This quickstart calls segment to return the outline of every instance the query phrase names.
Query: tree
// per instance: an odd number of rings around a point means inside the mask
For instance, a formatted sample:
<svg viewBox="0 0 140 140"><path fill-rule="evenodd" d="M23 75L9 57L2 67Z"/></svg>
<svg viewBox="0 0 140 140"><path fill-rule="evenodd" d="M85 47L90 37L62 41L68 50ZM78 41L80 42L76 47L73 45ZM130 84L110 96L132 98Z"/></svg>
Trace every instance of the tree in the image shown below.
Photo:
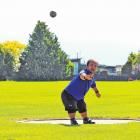
<svg viewBox="0 0 140 140"><path fill-rule="evenodd" d="M137 56L137 60L135 66L136 70L135 68L135 72L136 74L138 79L140 79L140 52L138 52Z"/></svg>
<svg viewBox="0 0 140 140"><path fill-rule="evenodd" d="M123 67L122 68L122 74L125 74L130 75L132 72L132 63L127 61Z"/></svg>
<svg viewBox="0 0 140 140"><path fill-rule="evenodd" d="M138 54L131 52L128 58L128 62L129 62L133 65L135 65L137 61L137 55Z"/></svg>
<svg viewBox="0 0 140 140"><path fill-rule="evenodd" d="M13 57L9 52L4 50L4 48L2 44L0 44L0 80L6 80L11 79L11 78L13 74Z"/></svg>
<svg viewBox="0 0 140 140"><path fill-rule="evenodd" d="M137 55L137 58L136 63L139 64L140 64L140 50Z"/></svg>
<svg viewBox="0 0 140 140"><path fill-rule="evenodd" d="M0 45L0 79L3 80L13 79L13 75L14 77L15 75L18 70L20 66L19 57L20 59L21 54L24 50L26 46L26 45L23 44L17 41L7 41L1 44Z"/></svg>
<svg viewBox="0 0 140 140"><path fill-rule="evenodd" d="M18 70L20 66L20 60L19 59L21 55L24 51L24 50L26 47L26 45L21 43L17 41L7 41L3 43L2 44L4 51L5 52L7 52L12 55L13 59L13 63L12 61L13 65L13 67L14 71L18 71Z"/></svg>
<svg viewBox="0 0 140 140"><path fill-rule="evenodd" d="M137 59L137 55L134 53L132 51L128 57L128 59L124 66L123 65L122 72L124 74L128 74L129 76L132 72L133 67L136 63Z"/></svg>
<svg viewBox="0 0 140 140"><path fill-rule="evenodd" d="M22 80L56 80L65 79L70 76L72 75L73 70L73 66L71 62L68 58L67 54L63 51L61 50L60 45L58 41L58 39L55 34L51 33L47 25L43 22L38 21L33 32L30 36L28 46L22 56L20 60L21 61L21 65L19 73L19 79Z"/></svg>

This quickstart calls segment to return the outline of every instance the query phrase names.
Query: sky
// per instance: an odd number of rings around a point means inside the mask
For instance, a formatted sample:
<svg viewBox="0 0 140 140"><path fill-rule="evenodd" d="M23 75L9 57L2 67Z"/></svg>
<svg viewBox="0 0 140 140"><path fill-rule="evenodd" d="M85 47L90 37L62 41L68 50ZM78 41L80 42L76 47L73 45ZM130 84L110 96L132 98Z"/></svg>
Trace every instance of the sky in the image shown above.
<svg viewBox="0 0 140 140"><path fill-rule="evenodd" d="M44 21L49 26L50 30L58 36L61 47L69 56L70 58L74 58L78 56L82 58L82 61L86 61L91 58L97 60L100 64L113 65L120 65L124 64L127 60L128 54L132 52L138 52L140 49L140 0L0 0L0 42L3 42L7 40L17 40L23 43L28 43L29 34L31 34L38 20ZM51 18L48 13L52 10L57 11L57 18Z"/></svg>

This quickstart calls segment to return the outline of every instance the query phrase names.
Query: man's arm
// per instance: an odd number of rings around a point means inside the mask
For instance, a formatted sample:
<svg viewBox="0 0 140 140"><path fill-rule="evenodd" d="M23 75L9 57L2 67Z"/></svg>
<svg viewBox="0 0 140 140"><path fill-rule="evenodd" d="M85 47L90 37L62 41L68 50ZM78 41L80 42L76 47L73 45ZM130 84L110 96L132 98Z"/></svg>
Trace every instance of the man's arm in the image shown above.
<svg viewBox="0 0 140 140"><path fill-rule="evenodd" d="M95 87L97 86L93 87L93 89L97 97L101 97L101 95L97 87Z"/></svg>
<svg viewBox="0 0 140 140"><path fill-rule="evenodd" d="M101 95L96 85L96 82L94 80L91 86L91 87L94 91L97 97L100 97Z"/></svg>

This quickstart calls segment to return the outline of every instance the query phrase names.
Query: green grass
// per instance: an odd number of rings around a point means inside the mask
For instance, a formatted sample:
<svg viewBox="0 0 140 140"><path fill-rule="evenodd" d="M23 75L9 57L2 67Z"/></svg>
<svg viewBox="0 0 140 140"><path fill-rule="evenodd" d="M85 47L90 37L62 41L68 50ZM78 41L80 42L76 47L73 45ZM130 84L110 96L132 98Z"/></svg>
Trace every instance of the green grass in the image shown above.
<svg viewBox="0 0 140 140"><path fill-rule="evenodd" d="M87 125L83 125L79 127L69 127L60 125L38 124L22 124L16 123L16 120L24 119L25 118L31 119L60 118L67 118L67 114L65 111L60 98L61 92L68 83L69 82L0 82L0 140L63 140L69 140L73 138L76 140L82 139L81 140L89 139L87 140L127 140L139 140L140 135L139 131L140 129L140 123L135 123L111 125L93 125L95 126ZM88 108L89 116L99 118L140 118L140 84L139 80L134 82L97 82L98 88L100 89L102 96L100 99L96 98L95 95L91 89L87 95L86 100ZM80 116L78 113L77 115L78 119Z"/></svg>

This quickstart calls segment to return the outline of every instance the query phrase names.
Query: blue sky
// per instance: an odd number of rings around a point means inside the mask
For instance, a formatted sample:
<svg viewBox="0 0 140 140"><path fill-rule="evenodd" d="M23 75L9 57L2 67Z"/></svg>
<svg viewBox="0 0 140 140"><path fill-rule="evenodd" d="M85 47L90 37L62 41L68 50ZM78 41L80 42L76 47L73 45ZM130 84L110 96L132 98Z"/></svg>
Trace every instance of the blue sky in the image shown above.
<svg viewBox="0 0 140 140"><path fill-rule="evenodd" d="M77 52L85 61L90 58L95 58L100 64L113 65L125 64L128 55L131 51L136 52L140 49L140 0L78 0L16 0L0 0L1 5L0 10L0 41L2 42L6 40L17 40L22 42L27 43L29 36L38 20L44 21L50 27L51 31L55 33L58 37L61 44L62 49L66 51L71 58L76 57ZM54 10L58 13L57 17L53 19L49 17L49 10Z"/></svg>

